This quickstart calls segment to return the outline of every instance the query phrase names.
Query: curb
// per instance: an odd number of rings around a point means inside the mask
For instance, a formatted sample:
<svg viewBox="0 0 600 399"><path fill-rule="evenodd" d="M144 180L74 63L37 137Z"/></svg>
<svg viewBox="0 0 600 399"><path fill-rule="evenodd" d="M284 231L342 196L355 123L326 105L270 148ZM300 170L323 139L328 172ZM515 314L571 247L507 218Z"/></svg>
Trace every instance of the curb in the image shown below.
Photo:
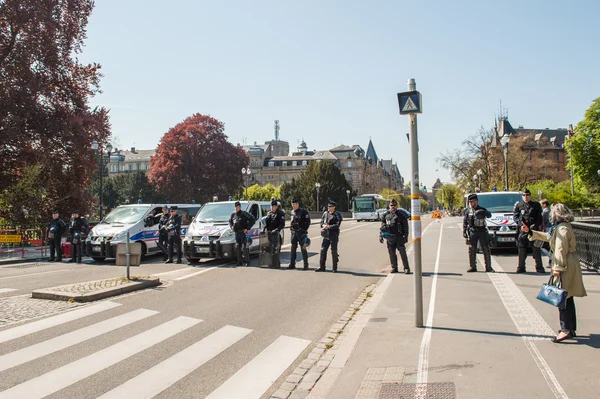
<svg viewBox="0 0 600 399"><path fill-rule="evenodd" d="M316 346L293 372L286 379L281 385L278 390L271 395L270 399L305 399L311 392L317 383L329 368L345 339L348 335L350 327L354 324L356 319L359 314L361 309L372 295L378 284L373 284L366 287L348 309L331 328L319 342Z"/></svg>
<svg viewBox="0 0 600 399"><path fill-rule="evenodd" d="M131 292L134 291L156 286L161 285L160 279L156 277L152 278L142 279L123 284L119 287L102 289L89 293L82 294L74 293L69 293L53 290L52 288L48 289L36 290L32 292L32 298L65 301L72 301L81 303L94 301ZM62 287L54 287L58 289Z"/></svg>

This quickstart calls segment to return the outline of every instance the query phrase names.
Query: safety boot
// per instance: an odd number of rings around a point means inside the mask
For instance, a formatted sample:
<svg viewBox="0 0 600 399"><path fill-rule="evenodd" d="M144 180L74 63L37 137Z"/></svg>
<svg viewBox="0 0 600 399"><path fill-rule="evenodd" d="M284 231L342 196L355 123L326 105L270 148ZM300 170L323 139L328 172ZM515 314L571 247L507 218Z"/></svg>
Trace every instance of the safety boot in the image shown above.
<svg viewBox="0 0 600 399"><path fill-rule="evenodd" d="M320 259L319 268L316 269L315 272L322 272L326 270L325 265L327 256L327 252L324 250L322 250L320 254Z"/></svg>
<svg viewBox="0 0 600 399"><path fill-rule="evenodd" d="M332 256L333 272L336 273L338 268L339 257L339 253L336 251L332 251Z"/></svg>

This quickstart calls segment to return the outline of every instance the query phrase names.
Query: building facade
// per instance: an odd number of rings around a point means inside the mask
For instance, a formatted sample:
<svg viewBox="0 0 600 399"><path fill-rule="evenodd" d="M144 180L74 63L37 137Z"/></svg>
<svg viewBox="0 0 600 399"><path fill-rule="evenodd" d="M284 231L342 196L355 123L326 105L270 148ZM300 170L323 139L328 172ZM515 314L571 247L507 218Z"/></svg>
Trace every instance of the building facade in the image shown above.
<svg viewBox="0 0 600 399"><path fill-rule="evenodd" d="M155 150L139 150L133 147L129 151L125 150L116 150L111 153L107 166L108 174L113 175L142 171L146 172L150 170L150 158L155 155Z"/></svg>

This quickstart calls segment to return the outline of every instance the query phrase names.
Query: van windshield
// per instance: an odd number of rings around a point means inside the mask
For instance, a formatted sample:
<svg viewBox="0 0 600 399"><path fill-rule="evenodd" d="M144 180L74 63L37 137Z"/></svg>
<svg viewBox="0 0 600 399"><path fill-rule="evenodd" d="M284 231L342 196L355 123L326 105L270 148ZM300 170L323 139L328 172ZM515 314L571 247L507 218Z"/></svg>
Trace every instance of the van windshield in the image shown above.
<svg viewBox="0 0 600 399"><path fill-rule="evenodd" d="M521 201L521 195L518 193L499 193L497 194L478 194L478 204L481 206L486 208L489 212L494 213L512 213L514 206L516 202Z"/></svg>
<svg viewBox="0 0 600 399"><path fill-rule="evenodd" d="M196 216L194 223L222 222L228 222L232 214L235 210L234 203L206 203L201 209Z"/></svg>
<svg viewBox="0 0 600 399"><path fill-rule="evenodd" d="M108 214L102 223L111 224L130 224L138 222L148 211L151 207L148 205L143 206L130 206L118 207Z"/></svg>

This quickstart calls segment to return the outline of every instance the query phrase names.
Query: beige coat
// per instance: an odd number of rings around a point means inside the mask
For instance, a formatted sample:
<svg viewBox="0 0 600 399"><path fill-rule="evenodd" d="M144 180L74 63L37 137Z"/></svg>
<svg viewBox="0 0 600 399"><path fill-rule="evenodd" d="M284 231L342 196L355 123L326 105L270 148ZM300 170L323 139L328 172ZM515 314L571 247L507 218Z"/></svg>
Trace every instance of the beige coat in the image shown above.
<svg viewBox="0 0 600 399"><path fill-rule="evenodd" d="M570 223L563 222L556 226L549 239L547 233L538 231L532 231L532 235L529 240L540 240L549 242L552 253L552 270L561 272L562 282L562 287L567 290L569 296L582 297L587 295L583 282L581 267L576 252L576 243L574 234Z"/></svg>

